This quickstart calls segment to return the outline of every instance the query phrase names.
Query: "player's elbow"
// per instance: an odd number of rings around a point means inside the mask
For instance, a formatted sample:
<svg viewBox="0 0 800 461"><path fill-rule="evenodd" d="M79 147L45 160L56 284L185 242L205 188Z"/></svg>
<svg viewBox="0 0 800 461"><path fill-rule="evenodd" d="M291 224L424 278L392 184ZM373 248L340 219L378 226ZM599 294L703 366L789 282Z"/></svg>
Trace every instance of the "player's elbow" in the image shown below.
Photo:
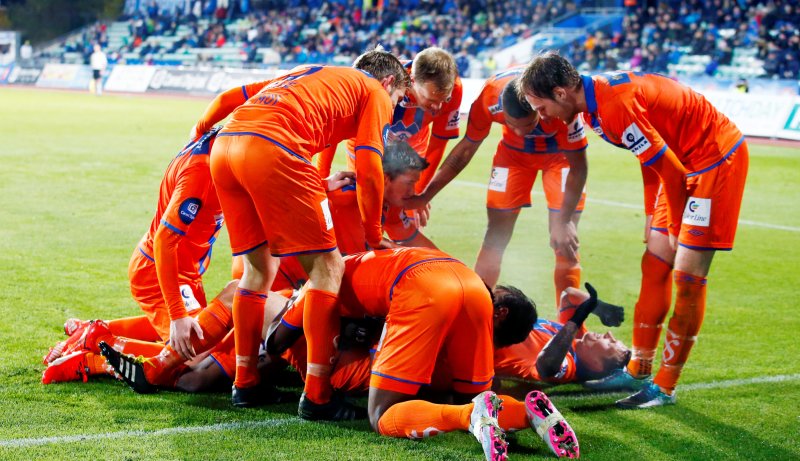
<svg viewBox="0 0 800 461"><path fill-rule="evenodd" d="M536 368L540 378L545 379L553 377L558 373L560 363L556 361L552 360L545 356L541 355L537 359L536 364Z"/></svg>

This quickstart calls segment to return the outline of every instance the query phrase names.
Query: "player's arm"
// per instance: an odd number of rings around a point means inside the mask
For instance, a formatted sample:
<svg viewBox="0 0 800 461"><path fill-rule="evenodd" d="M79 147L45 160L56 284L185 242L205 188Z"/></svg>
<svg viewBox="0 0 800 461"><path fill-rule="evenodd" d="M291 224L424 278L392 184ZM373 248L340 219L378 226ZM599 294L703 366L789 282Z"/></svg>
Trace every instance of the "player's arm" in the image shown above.
<svg viewBox="0 0 800 461"><path fill-rule="evenodd" d="M642 173L645 216L644 243L646 243L648 238L653 217L660 184L660 180L658 174L651 168L640 164Z"/></svg>
<svg viewBox="0 0 800 461"><path fill-rule="evenodd" d="M190 138L194 139L198 136L206 132L213 126L227 117L231 112L244 103L252 96L257 93L265 86L272 81L268 80L232 88L217 95L213 101L208 105L200 119L193 129Z"/></svg>
<svg viewBox="0 0 800 461"><path fill-rule="evenodd" d="M652 168L660 178L667 204L668 226L668 230L671 237L677 237L679 233L682 219L682 214L686 201L686 178L687 170L678 159L676 154L666 146L663 147L663 153L652 161L643 164Z"/></svg>
<svg viewBox="0 0 800 461"><path fill-rule="evenodd" d="M536 369L542 379L547 379L555 377L560 370L563 362L575 338L589 314L597 307L597 294L593 287L587 283L586 287L590 295L589 298L578 306L570 319L564 323L561 329L544 347L537 358L536 363Z"/></svg>
<svg viewBox="0 0 800 461"><path fill-rule="evenodd" d="M569 171L566 178L564 194L560 210L556 217L551 235L551 246L561 255L572 260L577 260L577 254L579 243L576 226L572 219L583 192L588 174L588 166L585 149L575 152L563 152L569 164Z"/></svg>
<svg viewBox="0 0 800 461"><path fill-rule="evenodd" d="M208 164L197 164L182 173L154 237L154 257L157 276L162 295L167 306L171 322L170 327L170 344L186 359L193 358L195 354L190 342L192 330L202 339L202 332L196 320L190 317L185 306L179 283L179 262L178 249L179 245L201 208L211 187L211 178Z"/></svg>
<svg viewBox="0 0 800 461"><path fill-rule="evenodd" d="M334 159L338 144L333 144L326 148L321 152L319 153L317 161L317 168L319 172L320 178L326 178L330 176L333 159Z"/></svg>
<svg viewBox="0 0 800 461"><path fill-rule="evenodd" d="M423 192L406 201L405 208L410 209L417 209L424 206L428 203L466 167L474 156L481 144L483 140L474 141L465 135L448 155ZM432 166L427 169L432 170Z"/></svg>
<svg viewBox="0 0 800 461"><path fill-rule="evenodd" d="M365 235L368 245L373 248L382 248L384 241L381 222L384 188L384 177L382 163L382 158L384 150L384 133L388 131L388 127L392 116L392 104L384 90L372 92L364 103L359 119L355 145L356 193L364 227Z"/></svg>
<svg viewBox="0 0 800 461"><path fill-rule="evenodd" d="M421 172L420 178L417 184L423 186L429 183L440 163L443 157L449 139L445 138L441 138L435 135L431 135L424 156L423 156L428 162L430 166Z"/></svg>

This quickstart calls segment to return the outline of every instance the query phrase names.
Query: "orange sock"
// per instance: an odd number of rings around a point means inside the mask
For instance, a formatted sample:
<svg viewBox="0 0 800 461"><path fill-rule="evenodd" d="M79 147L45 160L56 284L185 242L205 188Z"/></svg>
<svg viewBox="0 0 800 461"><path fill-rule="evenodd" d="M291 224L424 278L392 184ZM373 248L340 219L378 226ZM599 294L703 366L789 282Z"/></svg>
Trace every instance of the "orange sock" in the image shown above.
<svg viewBox="0 0 800 461"><path fill-rule="evenodd" d="M378 423L379 434L390 437L418 439L425 438L456 430L469 430L470 417L474 404L470 403L465 405L443 405L420 400L413 400L398 403L390 407L381 417Z"/></svg>
<svg viewBox="0 0 800 461"><path fill-rule="evenodd" d="M257 292L241 288L238 288L234 296L233 309L233 317L236 358L236 374L234 385L239 388L251 387L259 384L259 377L257 369L259 346L261 339L264 312L267 296L267 292Z"/></svg>
<svg viewBox="0 0 800 461"><path fill-rule="evenodd" d="M90 375L108 374L112 374L110 367L107 363L105 359L102 355L96 354L89 352L86 356L87 367Z"/></svg>
<svg viewBox="0 0 800 461"><path fill-rule="evenodd" d="M137 356L150 357L157 355L164 347L164 343L144 341L128 338L120 337L113 337L108 340L103 339L116 350L125 354Z"/></svg>
<svg viewBox="0 0 800 461"><path fill-rule="evenodd" d="M157 342L162 340L146 316L131 317L111 320L106 322L112 334L116 336L121 337L136 339L143 341Z"/></svg>
<svg viewBox="0 0 800 461"><path fill-rule="evenodd" d="M573 261L560 255L556 254L554 274L554 278L556 298L556 306L559 306L561 295L567 287L580 288L581 267L579 261Z"/></svg>
<svg viewBox="0 0 800 461"><path fill-rule="evenodd" d="M335 351L333 340L339 332L340 321L336 308L337 294L316 289L309 289L304 296L305 307L303 313L303 327L307 345L308 354L306 379L304 391L308 399L315 403L321 404L329 401L332 393L330 378Z"/></svg>
<svg viewBox="0 0 800 461"><path fill-rule="evenodd" d="M692 275L675 269L674 278L676 289L676 299L674 312L669 322L665 342L661 366L654 380L655 384L659 385L664 392L671 394L675 388L683 367L695 342L704 318L706 299L706 278Z"/></svg>
<svg viewBox="0 0 800 461"><path fill-rule="evenodd" d="M651 375L653 362L661 333L662 325L671 305L672 285L671 271L672 267L649 251L645 251L642 258L641 265L642 277L639 298L635 306L633 325L632 357L627 367L628 371L635 377L643 377Z"/></svg>
<svg viewBox="0 0 800 461"><path fill-rule="evenodd" d="M498 414L498 422L500 427L507 432L513 432L529 428L530 426L527 416L525 404L508 395L499 395L502 400L502 409Z"/></svg>

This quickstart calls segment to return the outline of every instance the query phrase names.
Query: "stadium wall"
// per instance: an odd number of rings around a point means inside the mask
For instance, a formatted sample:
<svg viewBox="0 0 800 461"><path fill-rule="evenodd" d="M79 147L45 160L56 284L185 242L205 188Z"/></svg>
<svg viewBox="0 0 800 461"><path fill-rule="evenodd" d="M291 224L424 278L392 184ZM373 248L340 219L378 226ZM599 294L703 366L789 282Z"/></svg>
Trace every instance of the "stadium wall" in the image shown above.
<svg viewBox="0 0 800 461"><path fill-rule="evenodd" d="M209 96L229 88L260 80L274 78L282 71L278 69L182 69L173 67L116 65L106 77L105 88L107 92L140 93L181 93L202 96ZM769 138L800 140L800 96L779 92L771 94L748 94L716 88L700 82L694 85L690 81L685 82L703 94L717 107L737 124L746 135ZM48 64L41 68L11 64L6 66L0 66L0 84L34 85L42 88L87 89L91 78L91 69L84 65ZM482 88L485 79L463 79L464 92L461 112L466 114Z"/></svg>

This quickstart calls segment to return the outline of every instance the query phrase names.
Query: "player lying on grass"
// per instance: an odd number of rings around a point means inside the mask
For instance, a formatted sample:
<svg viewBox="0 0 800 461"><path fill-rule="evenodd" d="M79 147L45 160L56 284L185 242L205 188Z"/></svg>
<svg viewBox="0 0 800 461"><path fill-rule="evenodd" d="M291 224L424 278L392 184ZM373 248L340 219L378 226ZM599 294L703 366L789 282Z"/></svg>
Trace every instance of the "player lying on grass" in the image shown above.
<svg viewBox="0 0 800 461"><path fill-rule="evenodd" d="M583 192L587 175L586 149L587 143L583 125L579 117L566 123L555 119L543 120L519 94L516 83L524 68L520 67L499 73L488 79L477 98L471 105L466 134L453 149L422 193L407 203L409 207L418 208L426 204L465 168L489 134L493 123L503 126L503 134L494 154L486 202L488 222L485 236L474 269L488 285L494 286L499 279L503 255L510 240L521 209L531 205L531 189L540 172L547 202L551 242L556 258L554 277L557 297L568 287L579 288L580 274L578 251L577 224L585 201Z"/></svg>
<svg viewBox="0 0 800 461"><path fill-rule="evenodd" d="M368 413L372 427L382 435L417 438L458 429L471 430L482 444L488 459L504 459L506 448L502 427L510 430L531 426L537 429L554 452L561 455L577 454L577 442L571 429L543 394L537 392L530 394L524 403L508 398L498 421L500 399L490 391L492 380L492 352L495 345L499 347L525 339L536 317L534 305L520 292L514 288L498 287L492 294L475 273L456 260L437 250L413 248L366 252L345 258L345 271L338 310L343 316L355 318L376 317L388 319L369 374L369 357L364 354L360 360L366 366L345 362L336 366L347 384L339 387L354 389L369 389ZM303 333L301 319L307 298L303 298L284 315L273 336L267 339L268 351L275 354L284 353ZM156 367L152 361L138 362L108 348L111 362L136 390L151 391L153 383L145 383L145 378L156 379ZM459 401L470 402L459 406L435 404L414 398L422 385L454 392ZM349 419L363 415L362 411L350 405L350 412L335 415L337 419Z"/></svg>

